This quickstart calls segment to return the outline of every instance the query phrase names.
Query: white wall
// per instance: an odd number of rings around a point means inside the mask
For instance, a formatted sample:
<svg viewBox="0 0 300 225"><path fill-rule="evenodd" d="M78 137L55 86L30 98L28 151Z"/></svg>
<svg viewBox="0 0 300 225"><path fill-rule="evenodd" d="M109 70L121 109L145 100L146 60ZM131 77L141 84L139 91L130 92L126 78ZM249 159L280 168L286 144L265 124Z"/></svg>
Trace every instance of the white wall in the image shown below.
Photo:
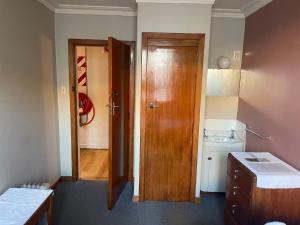
<svg viewBox="0 0 300 225"><path fill-rule="evenodd" d="M106 40L109 35L121 40L135 40L136 36L136 17L112 16L80 15L74 15L56 14L55 17L56 63L57 67L57 82L58 88L63 86L67 87L67 93L69 93L69 80L68 57L68 39L76 38L83 39L95 39ZM71 159L71 138L70 115L70 103L69 94L63 94L59 92L58 97L59 123L60 148L61 164L61 176L69 176L72 174Z"/></svg>
<svg viewBox="0 0 300 225"><path fill-rule="evenodd" d="M205 118L208 119L223 119L234 120L237 118L238 100L238 96L227 97L213 96L208 96L206 102L206 109Z"/></svg>
<svg viewBox="0 0 300 225"><path fill-rule="evenodd" d="M240 78L241 60L233 60L234 51L238 51L243 52L244 35L245 27L245 19L241 18L212 18L211 37L210 47L209 64L210 69L208 75L207 94L215 96L207 96L206 113L206 119L237 119L238 98ZM217 59L221 56L225 56L231 59L231 68L227 70L217 70Z"/></svg>
<svg viewBox="0 0 300 225"><path fill-rule="evenodd" d="M140 152L140 112L141 90L141 40L142 32L153 32L198 33L205 33L205 45L204 66L202 86L201 113L199 140L197 177L196 196L200 196L200 179L201 175L200 170L201 166L203 139L203 125L204 117L206 81L208 62L208 57L210 36L211 14L211 5L187 4L172 4L138 3L137 40L136 81L136 91L135 114L135 130L134 153L134 195L139 196L139 174Z"/></svg>
<svg viewBox="0 0 300 225"><path fill-rule="evenodd" d="M243 50L244 37L245 23L245 18L223 18L215 17L217 18L212 18L211 31L210 53L209 56L209 69L218 69L217 63L217 59L221 56L225 56L231 59L231 69L241 69L241 60L237 61L233 60L234 51L238 51L242 52Z"/></svg>
<svg viewBox="0 0 300 225"><path fill-rule="evenodd" d="M36 182L41 181L54 182L59 176L59 149L57 108L55 58L54 41L54 14L35 0L12 0L6 1L2 0L0 3L0 25L1 29L0 42L0 116L1 120L0 133L0 193L9 187L31 181Z"/></svg>
<svg viewBox="0 0 300 225"><path fill-rule="evenodd" d="M95 108L95 116L93 121L89 125L85 126L79 128L79 142L81 148L100 149L109 149L109 110L106 106L109 102L109 86L108 63L108 52L105 51L104 47L86 47L87 55L87 63L88 95L92 102ZM85 93L86 87L80 86L78 90L82 89L83 93ZM79 52L78 50L83 49L85 53L85 47L77 47L77 53ZM90 119L92 117L92 113L90 113L88 118Z"/></svg>

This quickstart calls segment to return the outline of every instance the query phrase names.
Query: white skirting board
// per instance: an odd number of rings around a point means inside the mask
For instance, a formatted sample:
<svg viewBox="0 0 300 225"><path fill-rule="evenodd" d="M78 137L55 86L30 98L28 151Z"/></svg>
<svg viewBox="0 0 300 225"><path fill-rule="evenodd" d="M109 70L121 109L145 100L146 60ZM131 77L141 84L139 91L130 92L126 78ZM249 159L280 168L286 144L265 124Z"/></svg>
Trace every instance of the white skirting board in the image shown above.
<svg viewBox="0 0 300 225"><path fill-rule="evenodd" d="M92 145L84 144L80 144L80 148L87 149L96 149L94 150L99 149L109 149L109 146L102 146Z"/></svg>

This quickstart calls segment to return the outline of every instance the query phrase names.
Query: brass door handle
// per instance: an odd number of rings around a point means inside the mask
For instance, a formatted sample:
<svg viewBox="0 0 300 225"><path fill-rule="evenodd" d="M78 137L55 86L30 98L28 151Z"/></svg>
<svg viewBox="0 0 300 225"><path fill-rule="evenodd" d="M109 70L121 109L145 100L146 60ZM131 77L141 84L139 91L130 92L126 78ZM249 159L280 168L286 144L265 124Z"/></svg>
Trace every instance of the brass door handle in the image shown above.
<svg viewBox="0 0 300 225"><path fill-rule="evenodd" d="M149 108L151 109L158 108L158 107L155 103L151 102L149 104Z"/></svg>

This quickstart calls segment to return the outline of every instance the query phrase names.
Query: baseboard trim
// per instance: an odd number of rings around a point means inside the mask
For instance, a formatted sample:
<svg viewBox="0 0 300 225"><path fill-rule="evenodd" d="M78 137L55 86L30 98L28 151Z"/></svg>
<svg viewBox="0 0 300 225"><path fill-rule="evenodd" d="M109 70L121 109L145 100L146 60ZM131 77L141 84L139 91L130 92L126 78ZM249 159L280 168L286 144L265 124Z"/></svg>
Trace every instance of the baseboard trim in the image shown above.
<svg viewBox="0 0 300 225"><path fill-rule="evenodd" d="M72 176L62 176L60 177L54 182L50 185L50 188L53 190L55 190L59 184L59 183L64 182L68 182L73 181L73 180Z"/></svg>
<svg viewBox="0 0 300 225"><path fill-rule="evenodd" d="M132 198L132 201L136 203L139 202L139 196L135 196L135 194Z"/></svg>
<svg viewBox="0 0 300 225"><path fill-rule="evenodd" d="M139 202L140 202L139 196L135 195L132 197L132 201L136 203ZM195 197L194 200L191 201L194 202L196 204L200 204L201 202L201 198L199 197Z"/></svg>
<svg viewBox="0 0 300 225"><path fill-rule="evenodd" d="M87 151L107 151L110 149L101 149L87 148L80 148L81 153L82 152Z"/></svg>
<svg viewBox="0 0 300 225"><path fill-rule="evenodd" d="M199 197L195 197L194 202L196 204L201 204L201 198Z"/></svg>
<svg viewBox="0 0 300 225"><path fill-rule="evenodd" d="M53 190L55 190L56 189L58 185L61 181L62 178L60 176L55 182L51 184L50 188Z"/></svg>
<svg viewBox="0 0 300 225"><path fill-rule="evenodd" d="M61 178L61 182L68 182L73 181L73 177L71 176L62 176Z"/></svg>
<svg viewBox="0 0 300 225"><path fill-rule="evenodd" d="M81 143L80 148L85 149L108 149L109 147L110 146L104 145L92 145L86 144L82 144Z"/></svg>

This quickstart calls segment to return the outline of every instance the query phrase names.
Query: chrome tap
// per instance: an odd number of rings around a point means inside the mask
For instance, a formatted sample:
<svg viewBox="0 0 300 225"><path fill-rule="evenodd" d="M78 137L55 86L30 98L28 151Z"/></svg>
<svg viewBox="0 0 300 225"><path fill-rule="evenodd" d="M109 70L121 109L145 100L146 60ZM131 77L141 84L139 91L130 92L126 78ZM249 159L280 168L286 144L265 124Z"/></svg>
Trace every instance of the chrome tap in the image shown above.
<svg viewBox="0 0 300 225"><path fill-rule="evenodd" d="M230 139L234 139L235 137L235 130L232 129L231 132Z"/></svg>
<svg viewBox="0 0 300 225"><path fill-rule="evenodd" d="M206 133L207 129L205 127L204 131L204 135L203 133L204 138L208 137Z"/></svg>

